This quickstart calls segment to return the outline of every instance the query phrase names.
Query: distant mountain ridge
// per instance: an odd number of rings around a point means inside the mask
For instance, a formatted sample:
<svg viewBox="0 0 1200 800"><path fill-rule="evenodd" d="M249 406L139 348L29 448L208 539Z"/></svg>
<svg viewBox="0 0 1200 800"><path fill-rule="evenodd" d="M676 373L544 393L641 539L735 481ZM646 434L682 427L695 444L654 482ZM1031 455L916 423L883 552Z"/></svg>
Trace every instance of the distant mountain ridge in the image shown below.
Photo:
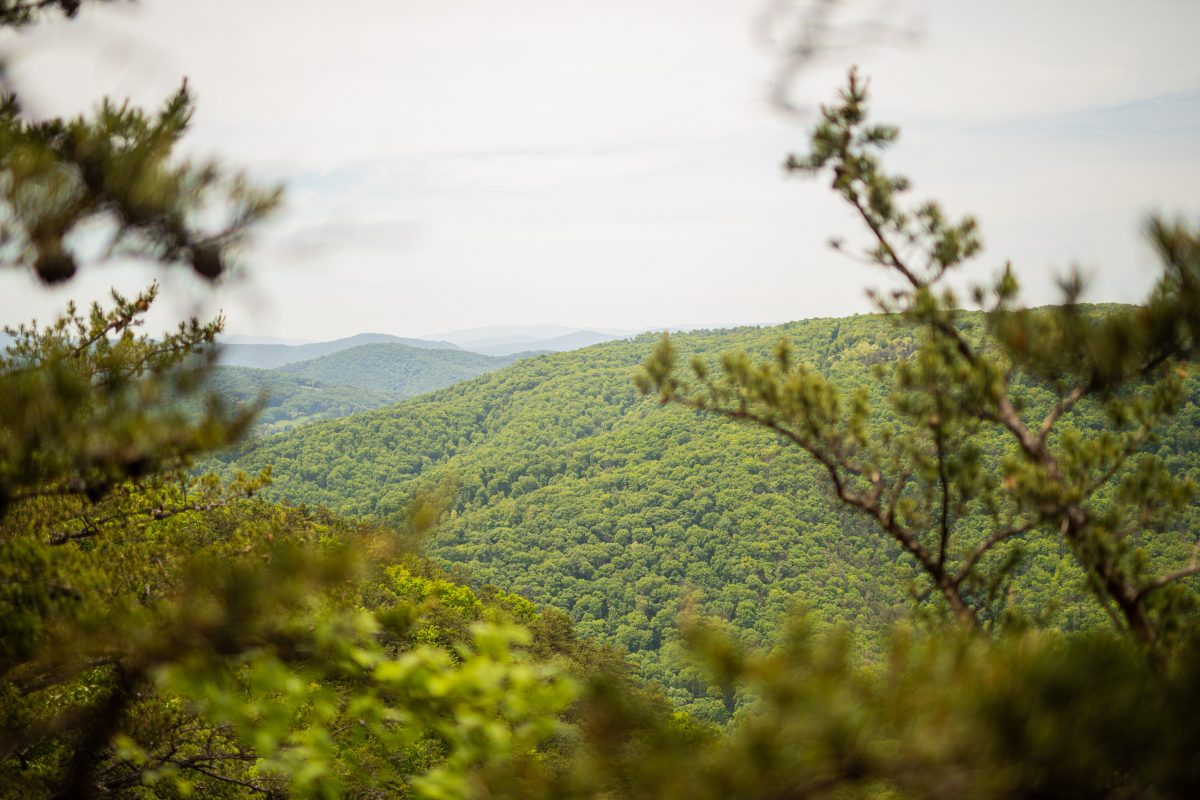
<svg viewBox="0 0 1200 800"><path fill-rule="evenodd" d="M578 330L565 334L543 339L519 336L463 342L459 345L465 350L491 356L505 356L527 351L564 352L614 340L617 336L596 331L586 330Z"/></svg>
<svg viewBox="0 0 1200 800"><path fill-rule="evenodd" d="M218 363L229 366L240 366L264 369L272 369L289 364L312 359L368 344L388 343L404 345L412 348L434 350L461 350L458 346L448 341L436 341L399 337L386 334L362 333L353 336L331 341L298 345L222 343Z"/></svg>
<svg viewBox="0 0 1200 800"><path fill-rule="evenodd" d="M528 324L524 325L496 325L454 330L428 335L420 338L435 340L446 340L461 345L465 342L492 340L543 340L574 333L581 330L595 330L605 334L616 336L628 335L637 332L633 330L547 324Z"/></svg>
<svg viewBox="0 0 1200 800"><path fill-rule="evenodd" d="M723 330L746 326L742 323L661 325L631 329L603 328L579 328L552 324L491 326L443 332L429 337L452 342L462 349L487 355L500 356L515 354L523 351L564 352L616 340L629 339L645 333L676 332L696 330ZM762 327L756 323L749 327Z"/></svg>
<svg viewBox="0 0 1200 800"><path fill-rule="evenodd" d="M326 384L346 386L369 391L386 393L398 400L438 389L507 366L520 358L511 356L498 357L460 350L438 350L414 347L391 341L362 345L301 362L284 365L275 371Z"/></svg>
<svg viewBox="0 0 1200 800"><path fill-rule="evenodd" d="M217 335L217 340L223 344L256 344L279 345L304 345L314 343L311 339L284 337L263 336L224 333Z"/></svg>

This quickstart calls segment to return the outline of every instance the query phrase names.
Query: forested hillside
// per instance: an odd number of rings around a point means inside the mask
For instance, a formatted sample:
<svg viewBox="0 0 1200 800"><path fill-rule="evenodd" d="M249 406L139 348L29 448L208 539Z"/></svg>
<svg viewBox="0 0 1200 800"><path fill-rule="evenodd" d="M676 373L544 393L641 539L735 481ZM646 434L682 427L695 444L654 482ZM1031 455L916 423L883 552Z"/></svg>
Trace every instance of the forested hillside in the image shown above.
<svg viewBox="0 0 1200 800"><path fill-rule="evenodd" d="M327 506L341 513L387 521L398 519L416 489L447 478L459 486L448 519L428 543L429 552L444 563L460 565L477 584L491 583L569 612L581 632L628 648L648 676L670 686L673 700L711 719L725 718L736 700L716 693L675 657L674 633L680 609L693 598L702 610L725 619L759 643L771 642L784 611L797 603L808 605L824 623L850 623L864 648L906 610L916 573L894 544L881 537L860 517L838 504L803 453L766 432L656 403L637 394L631 378L655 341L650 336L522 361L497 373L386 409L314 426L234 451L223 458L248 471L273 464L275 497ZM732 347L767 353L782 336L795 345L798 356L843 386L863 386L874 396L886 391L889 364L914 347L910 332L884 316L803 321L775 328L696 333L672 338L685 356L692 351L710 358ZM1079 602L1081 582L1068 554L1043 546L1024 563L1010 592L1013 604L1071 630L1101 622L1100 610ZM1200 413L1192 401L1163 444L1179 470L1197 469L1195 432ZM1078 411L1076 424L1086 425L1095 408ZM1026 391L1031 408L1046 399L1032 389Z"/></svg>
<svg viewBox="0 0 1200 800"><path fill-rule="evenodd" d="M223 398L237 405L261 404L261 410L255 421L261 431L269 433L277 432L320 419L330 419L377 408L394 402L397 398L390 393L322 382L276 370L257 369L248 367L218 366L206 377L206 385ZM192 398L191 405L198 406L199 400Z"/></svg>

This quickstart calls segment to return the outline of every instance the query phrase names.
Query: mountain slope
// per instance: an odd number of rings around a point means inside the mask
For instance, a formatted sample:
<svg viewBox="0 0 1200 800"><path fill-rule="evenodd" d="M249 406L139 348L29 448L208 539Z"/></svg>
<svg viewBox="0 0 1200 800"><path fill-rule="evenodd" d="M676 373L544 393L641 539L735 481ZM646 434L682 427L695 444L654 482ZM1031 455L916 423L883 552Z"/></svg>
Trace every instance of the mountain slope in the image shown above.
<svg viewBox="0 0 1200 800"><path fill-rule="evenodd" d="M311 359L367 344L380 343L392 343L420 349L455 350L460 349L450 342L403 338L384 334L365 333L337 340L298 345L225 343L221 346L219 362L224 365L270 369L292 363Z"/></svg>
<svg viewBox="0 0 1200 800"><path fill-rule="evenodd" d="M692 604L763 644L771 641L784 611L800 602L828 624L850 624L860 646L869 646L889 623L910 608L910 586L920 586L909 560L865 521L838 504L804 454L765 431L659 404L637 394L630 379L656 339L648 336L519 362L505 369L389 408L307 428L233 451L222 458L247 470L274 463L275 497L328 506L348 515L399 520L413 494L438 481L452 480L458 488L446 520L428 543L428 551L444 563L462 566L477 583L491 583L569 612L580 631L628 648L646 676L667 684L671 699L713 720L728 716L736 700L710 688L677 654L675 631L680 610ZM888 365L913 347L911 336L885 317L863 316L673 337L682 361L738 347L767 355L781 336L789 339L802 359L845 387L863 386L877 401L886 390ZM1011 592L1012 604L1038 614L1057 608L1057 621L1069 630L1103 623L1099 611L1084 602L1071 556L1035 539ZM1191 401L1178 425L1165 436L1181 469L1200 469L1194 380ZM1030 388L1030 407L1049 399Z"/></svg>
<svg viewBox="0 0 1200 800"><path fill-rule="evenodd" d="M279 368L280 372L309 380L386 393L397 399L410 397L447 386L497 369L513 362L517 357L498 358L460 350L443 350L421 349L398 343L379 343L362 345L313 359L286 365Z"/></svg>
<svg viewBox="0 0 1200 800"><path fill-rule="evenodd" d="M802 456L767 433L658 404L637 394L631 378L656 338L651 336L518 362L504 370L382 410L313 426L236 450L222 458L244 470L274 464L274 497L328 506L342 513L386 520L401 518L411 496L429 483L451 478L460 486L448 519L427 546L444 563L462 565L477 582L495 584L570 613L580 631L629 649L647 676L668 685L672 700L708 717L721 718L730 710L725 698L710 697L707 685L676 661L674 639L678 613L689 596L759 641L770 641L784 612L797 601L811 604L827 621L856 621L865 636L879 630L904 609L905 584L914 574L890 543L872 534L864 522L833 505L815 472ZM768 350L785 333L804 349L807 358L837 376L863 378L876 360L898 351L892 327L875 317L678 337L680 347L711 354L735 346Z"/></svg>

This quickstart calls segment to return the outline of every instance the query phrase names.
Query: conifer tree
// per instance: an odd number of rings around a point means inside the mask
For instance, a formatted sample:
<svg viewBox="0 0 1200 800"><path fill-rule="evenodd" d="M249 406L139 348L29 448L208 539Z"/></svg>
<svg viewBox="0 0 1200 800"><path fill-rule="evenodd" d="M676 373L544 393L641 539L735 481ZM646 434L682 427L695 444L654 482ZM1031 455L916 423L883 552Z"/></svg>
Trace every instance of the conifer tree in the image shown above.
<svg viewBox="0 0 1200 800"><path fill-rule="evenodd" d="M897 139L898 129L868 120L866 83L853 70L836 106L823 107L806 156L788 157L788 171L824 176L867 228L868 243L859 256L896 278L897 288L871 294L878 308L918 332L918 349L897 362L887 403L894 426L883 425L863 390L848 396L822 375L795 360L786 341L780 341L773 361L757 364L745 353L726 353L716 371L700 359L681 371L665 335L639 382L663 402L677 403L765 427L808 453L822 468L837 499L867 516L917 564L949 613L968 629L988 627L1003 617L1003 585L1021 561L1020 541L1049 536L1073 555L1097 602L1119 627L1156 652L1166 649L1195 612L1196 596L1185 580L1200 573L1195 531L1180 531L1180 521L1194 498L1196 486L1150 450L1157 429L1184 401L1183 382L1200 333L1200 229L1158 217L1147 222L1147 236L1162 260L1162 276L1144 305L1092 312L1079 305L1083 284L1077 274L1064 279L1062 305L1032 310L1019 306L1017 278L1007 266L991 286L974 287L970 299L984 309L984 326L970 326L947 278L982 249L975 219L951 220L936 202L905 206L908 179L885 172L878 155ZM989 452L984 442L1004 442L1002 450ZM1181 551L1172 564L1160 554Z"/></svg>

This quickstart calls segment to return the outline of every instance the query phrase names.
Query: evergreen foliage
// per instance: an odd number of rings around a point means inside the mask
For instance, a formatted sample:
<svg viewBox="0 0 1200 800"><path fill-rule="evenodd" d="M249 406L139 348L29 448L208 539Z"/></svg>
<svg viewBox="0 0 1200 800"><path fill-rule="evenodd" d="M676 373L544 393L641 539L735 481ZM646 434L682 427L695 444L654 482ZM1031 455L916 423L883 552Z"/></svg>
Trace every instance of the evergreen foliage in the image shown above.
<svg viewBox="0 0 1200 800"><path fill-rule="evenodd" d="M0 102L0 194L6 230L0 249L0 264L30 268L45 284L64 281L76 274L77 246L67 243L73 232L88 224L102 223L107 233L106 253L145 257L166 264L187 264L199 275L212 281L226 271L233 249L242 242L248 229L278 203L279 191L256 188L240 175L226 175L215 163L191 164L172 157L174 147L187 130L192 111L192 99L185 83L156 115L105 100L93 116L31 122L23 118L17 96L9 93Z"/></svg>
<svg viewBox="0 0 1200 800"><path fill-rule="evenodd" d="M59 13L69 18L75 17L84 0L0 0L0 26L13 27L22 27L32 23L54 12Z"/></svg>
<svg viewBox="0 0 1200 800"><path fill-rule="evenodd" d="M1023 557L1017 541L1050 536L1076 560L1098 604L1117 624L1161 655L1196 609L1196 593L1178 583L1200 573L1196 535L1183 526L1197 485L1147 448L1187 397L1185 380L1200 328L1200 232L1184 224L1152 219L1147 231L1163 262L1163 275L1145 305L1090 314L1077 303L1083 287L1077 275L1063 280L1064 304L1032 311L1019 307L1017 280L1007 267L992 286L973 288L973 300L987 309L971 328L945 278L981 248L974 219L951 222L935 202L906 210L900 201L909 181L883 172L878 154L896 139L897 129L868 122L866 85L853 72L837 106L824 108L807 157L789 157L788 169L814 174L832 173L832 188L855 210L872 236L863 256L900 279L900 287L875 296L879 307L916 329L916 350L897 361L886 420L874 414L868 392L845 392L805 363L782 340L772 361L755 363L747 354L727 353L715 374L703 360L693 360L690 377L680 375L667 337L647 364L641 386L661 399L763 426L807 453L820 465L839 500L867 516L912 559L961 624L976 628L998 619L1004 607L1002 588ZM1191 553L1164 567L1149 556L1182 541L1191 544ZM1049 403L1026 406L1026 385L1050 394ZM1074 415L1082 402L1093 397L1104 413ZM998 436L1007 446L990 452L983 443Z"/></svg>

